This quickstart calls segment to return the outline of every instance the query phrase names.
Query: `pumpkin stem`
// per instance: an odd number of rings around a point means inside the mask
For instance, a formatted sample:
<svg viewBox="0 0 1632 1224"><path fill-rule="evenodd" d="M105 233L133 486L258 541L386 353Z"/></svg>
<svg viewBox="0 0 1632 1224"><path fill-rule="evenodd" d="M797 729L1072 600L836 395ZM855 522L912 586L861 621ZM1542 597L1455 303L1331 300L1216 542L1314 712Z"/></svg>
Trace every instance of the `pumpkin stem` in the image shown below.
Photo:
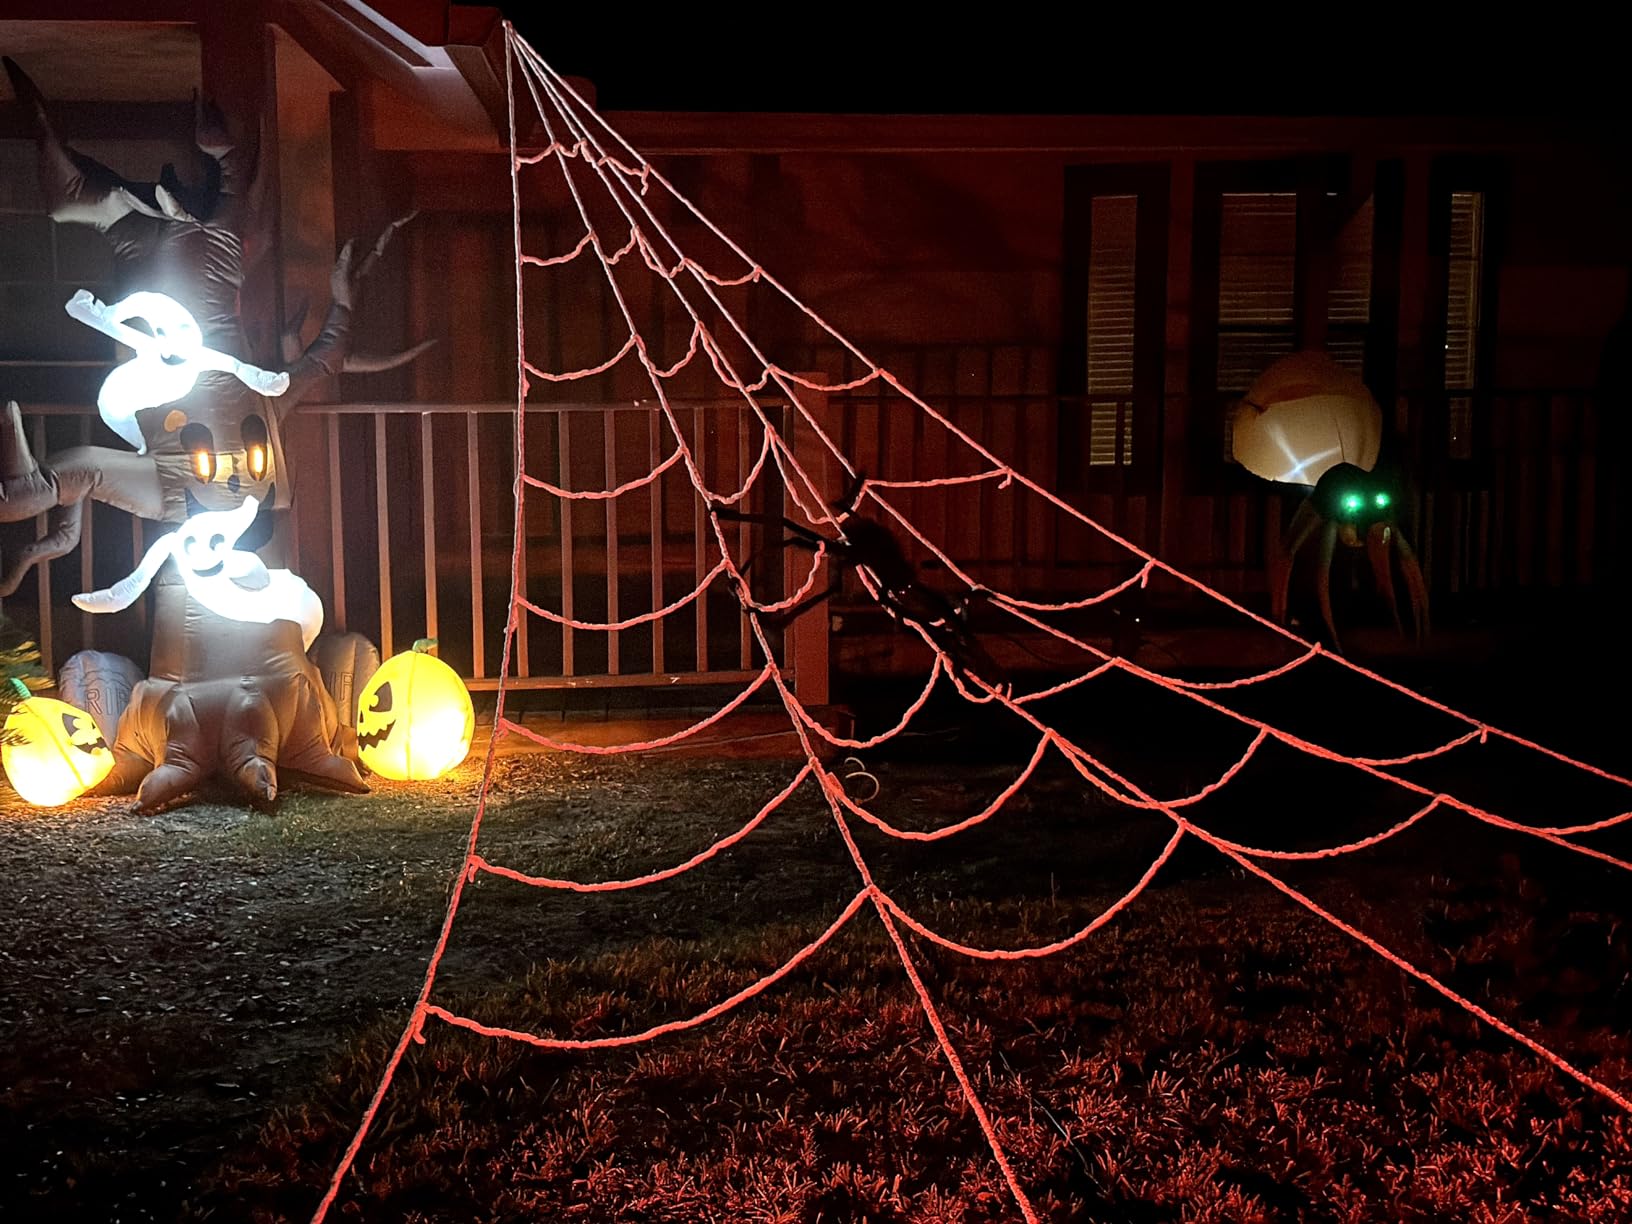
<svg viewBox="0 0 1632 1224"><path fill-rule="evenodd" d="M17 699L27 699L33 695L32 691L26 682L20 677L9 677L9 683L12 688Z"/></svg>
<svg viewBox="0 0 1632 1224"><path fill-rule="evenodd" d="M437 656L438 650L438 640L434 638L422 638L416 640L412 648L414 652Z"/></svg>

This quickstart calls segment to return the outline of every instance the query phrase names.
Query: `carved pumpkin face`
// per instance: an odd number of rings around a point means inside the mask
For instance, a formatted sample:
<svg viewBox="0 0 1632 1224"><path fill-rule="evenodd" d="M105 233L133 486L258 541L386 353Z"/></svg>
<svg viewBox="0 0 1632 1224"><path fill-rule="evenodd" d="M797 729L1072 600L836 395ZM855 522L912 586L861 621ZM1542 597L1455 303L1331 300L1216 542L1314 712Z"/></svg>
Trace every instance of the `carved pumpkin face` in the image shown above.
<svg viewBox="0 0 1632 1224"><path fill-rule="evenodd" d="M430 654L410 650L392 657L377 670L360 694L355 727L361 763L374 773L394 780L427 780L442 776L467 757L474 730L474 711L467 689L451 667Z"/></svg>
<svg viewBox="0 0 1632 1224"><path fill-rule="evenodd" d="M56 699L34 696L20 701L6 720L5 731L19 740L0 748L0 760L12 785L25 800L37 806L58 806L75 798L101 782L112 769L114 758L93 716Z"/></svg>

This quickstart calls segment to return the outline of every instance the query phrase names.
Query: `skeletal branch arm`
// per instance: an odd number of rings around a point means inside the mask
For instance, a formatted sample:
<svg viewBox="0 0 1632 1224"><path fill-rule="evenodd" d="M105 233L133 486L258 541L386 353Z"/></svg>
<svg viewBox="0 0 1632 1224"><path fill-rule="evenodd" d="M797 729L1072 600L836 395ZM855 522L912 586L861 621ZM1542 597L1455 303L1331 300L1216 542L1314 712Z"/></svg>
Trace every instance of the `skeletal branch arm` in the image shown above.
<svg viewBox="0 0 1632 1224"><path fill-rule="evenodd" d="M389 224L361 263L355 261L356 241L348 241L340 252L330 276L331 305L321 330L290 367L290 390L277 401L280 418L298 405L321 383L342 373L375 373L395 369L410 362L436 343L434 338L392 354L357 354L352 351L354 304L363 280L370 274L397 231L413 219L413 212Z"/></svg>

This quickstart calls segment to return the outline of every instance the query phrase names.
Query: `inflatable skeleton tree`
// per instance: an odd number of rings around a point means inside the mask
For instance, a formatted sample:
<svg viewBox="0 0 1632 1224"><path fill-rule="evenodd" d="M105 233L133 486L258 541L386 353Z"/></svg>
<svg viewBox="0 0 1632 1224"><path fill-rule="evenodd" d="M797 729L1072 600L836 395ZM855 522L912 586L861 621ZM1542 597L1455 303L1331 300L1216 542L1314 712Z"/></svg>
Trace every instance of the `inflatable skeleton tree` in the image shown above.
<svg viewBox="0 0 1632 1224"><path fill-rule="evenodd" d="M38 144L40 177L50 215L57 223L93 225L113 244L121 297L107 305L82 290L66 304L70 315L126 345L136 355L109 374L97 401L104 421L132 450L82 445L36 460L29 450L15 403L0 413L0 520L13 522L48 513L46 533L0 566L0 595L9 594L34 564L64 555L77 545L87 497L166 526L130 576L108 589L75 597L88 612L117 611L153 589L151 673L133 692L114 743L116 762L103 791L137 794L143 811L185 794L211 773L226 776L258 803L276 798L279 769L343 790L366 790L356 764L346 755L341 720L306 652L322 623L322 604L297 576L267 564L275 513L288 507L291 490L280 437L289 413L314 386L345 369L386 369L418 353L363 360L350 356L352 306L358 284L391 235L393 224L367 258L354 263L351 243L341 252L331 279L332 305L319 335L302 353L285 338L279 370L253 364L239 305L256 161L254 142L235 143L214 107L198 103L194 139L207 169L202 185L188 185L167 165L156 183L133 182L64 145L53 132L40 92L14 62L4 65Z"/></svg>

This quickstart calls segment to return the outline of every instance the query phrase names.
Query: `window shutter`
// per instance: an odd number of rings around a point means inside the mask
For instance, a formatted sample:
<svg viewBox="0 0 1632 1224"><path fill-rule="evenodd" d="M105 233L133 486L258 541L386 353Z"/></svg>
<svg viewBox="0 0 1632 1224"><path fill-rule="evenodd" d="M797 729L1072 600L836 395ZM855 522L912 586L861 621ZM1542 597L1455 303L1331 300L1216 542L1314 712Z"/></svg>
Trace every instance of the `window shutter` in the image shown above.
<svg viewBox="0 0 1632 1224"><path fill-rule="evenodd" d="M1468 392L1474 389L1477 377L1479 316L1484 234L1484 195L1479 192L1453 192L1450 197L1450 221L1444 366L1446 391ZM1464 394L1448 397L1449 452L1455 458L1471 458L1473 450L1472 395Z"/></svg>
<svg viewBox="0 0 1632 1224"><path fill-rule="evenodd" d="M1363 371L1372 292L1373 199L1369 198L1347 220L1337 236L1334 250L1333 273L1327 301L1327 350L1337 362L1358 374Z"/></svg>
<svg viewBox="0 0 1632 1224"><path fill-rule="evenodd" d="M1483 195L1476 192L1456 192L1451 195L1451 212L1445 366L1446 389L1467 390L1474 386L1477 357L1476 346L1479 321L1480 276L1483 239Z"/></svg>
<svg viewBox="0 0 1632 1224"><path fill-rule="evenodd" d="M1099 466L1131 463L1132 424L1131 401L1134 384L1137 197L1133 195L1106 195L1093 198L1091 208L1088 288L1086 385L1089 398L1089 464ZM1122 413L1123 404L1129 404L1129 412Z"/></svg>
<svg viewBox="0 0 1632 1224"><path fill-rule="evenodd" d="M1296 348L1295 296L1296 292L1297 194L1279 193L1225 193L1221 200L1217 389L1225 391L1244 391L1265 367Z"/></svg>

